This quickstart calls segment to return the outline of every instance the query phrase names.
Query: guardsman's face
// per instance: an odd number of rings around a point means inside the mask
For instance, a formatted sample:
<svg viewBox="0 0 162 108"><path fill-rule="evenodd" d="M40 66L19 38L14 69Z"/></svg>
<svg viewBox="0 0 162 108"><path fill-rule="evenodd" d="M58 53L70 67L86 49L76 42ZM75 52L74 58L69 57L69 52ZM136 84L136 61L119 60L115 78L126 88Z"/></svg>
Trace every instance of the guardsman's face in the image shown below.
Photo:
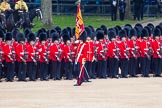
<svg viewBox="0 0 162 108"><path fill-rule="evenodd" d="M0 38L0 42L2 42L2 38Z"/></svg>
<svg viewBox="0 0 162 108"><path fill-rule="evenodd" d="M148 40L147 39L146 35L145 37L143 37L144 40Z"/></svg>
<svg viewBox="0 0 162 108"><path fill-rule="evenodd" d="M54 43L57 44L59 43L58 40L55 40Z"/></svg>
<svg viewBox="0 0 162 108"><path fill-rule="evenodd" d="M34 46L32 45L34 45L34 41L30 41L30 45Z"/></svg>
<svg viewBox="0 0 162 108"><path fill-rule="evenodd" d="M133 36L132 35L131 40L136 40L136 38L137 37Z"/></svg>
<svg viewBox="0 0 162 108"><path fill-rule="evenodd" d="M89 42L91 41L91 38L89 37L87 37L86 41Z"/></svg>
<svg viewBox="0 0 162 108"><path fill-rule="evenodd" d="M112 38L111 41L114 42L116 41L116 38Z"/></svg>
<svg viewBox="0 0 162 108"><path fill-rule="evenodd" d="M7 45L11 45L11 40L7 40L6 43Z"/></svg>
<svg viewBox="0 0 162 108"><path fill-rule="evenodd" d="M41 41L41 44L44 45L45 45L45 42L47 41Z"/></svg>
<svg viewBox="0 0 162 108"><path fill-rule="evenodd" d="M21 45L22 44L26 43L24 41L20 41Z"/></svg>
<svg viewBox="0 0 162 108"><path fill-rule="evenodd" d="M160 37L159 36L155 36L155 40L159 40Z"/></svg>
<svg viewBox="0 0 162 108"><path fill-rule="evenodd" d="M126 37L122 37L122 41L126 42L124 41L126 41Z"/></svg>
<svg viewBox="0 0 162 108"><path fill-rule="evenodd" d="M160 36L160 40L162 40L162 36Z"/></svg>
<svg viewBox="0 0 162 108"><path fill-rule="evenodd" d="M69 47L71 43L70 40L67 40L66 44L67 44Z"/></svg>

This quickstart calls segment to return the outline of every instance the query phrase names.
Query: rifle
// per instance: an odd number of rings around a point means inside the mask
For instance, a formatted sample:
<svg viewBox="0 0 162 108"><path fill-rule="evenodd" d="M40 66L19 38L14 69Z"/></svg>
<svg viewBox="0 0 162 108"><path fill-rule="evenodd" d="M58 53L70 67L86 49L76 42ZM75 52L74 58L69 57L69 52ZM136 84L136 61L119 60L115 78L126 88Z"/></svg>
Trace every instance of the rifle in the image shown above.
<svg viewBox="0 0 162 108"><path fill-rule="evenodd" d="M116 45L115 52L114 57L115 55L115 57L119 62L120 50L119 48L118 45Z"/></svg>
<svg viewBox="0 0 162 108"><path fill-rule="evenodd" d="M2 64L3 58L2 60L3 54L1 47L0 49L0 64L3 68L4 67L3 62Z"/></svg>
<svg viewBox="0 0 162 108"><path fill-rule="evenodd" d="M103 51L104 61L106 61L107 49L106 47L107 43L108 42L106 42L103 47L104 49L103 48L104 53Z"/></svg>
<svg viewBox="0 0 162 108"><path fill-rule="evenodd" d="M69 56L69 60L71 63L72 65L73 63L73 59L72 54L73 54L71 49L69 45L69 51L70 55Z"/></svg>
<svg viewBox="0 0 162 108"><path fill-rule="evenodd" d="M33 60L33 61L35 64L36 66L37 64L37 60L39 60L39 54L38 49L36 49L35 54Z"/></svg>
<svg viewBox="0 0 162 108"><path fill-rule="evenodd" d="M48 62L49 58L49 48L50 44L48 44L48 47L46 49L46 56L45 54L44 58L47 64L49 64L49 60Z"/></svg>
<svg viewBox="0 0 162 108"><path fill-rule="evenodd" d="M150 45L149 44L147 54L145 55L149 58L147 59L151 59L151 55L153 54L153 51ZM147 43L146 42L146 44L147 44Z"/></svg>
<svg viewBox="0 0 162 108"><path fill-rule="evenodd" d="M26 47L24 50L23 60L26 65L26 61L28 57L28 52L26 51Z"/></svg>
<svg viewBox="0 0 162 108"><path fill-rule="evenodd" d="M16 59L16 56L14 48L12 46L11 53L11 58L13 64Z"/></svg>
<svg viewBox="0 0 162 108"><path fill-rule="evenodd" d="M58 50L58 55L57 53L56 57L59 62L61 62L60 58L61 56L61 50L60 45L57 46Z"/></svg>
<svg viewBox="0 0 162 108"><path fill-rule="evenodd" d="M126 50L125 51L125 55L128 61L129 59L129 48L127 43L125 44Z"/></svg>
<svg viewBox="0 0 162 108"><path fill-rule="evenodd" d="M98 61L97 58L97 48L95 44L94 47L94 58L93 62L95 59L96 63Z"/></svg>
<svg viewBox="0 0 162 108"><path fill-rule="evenodd" d="M162 55L162 43L160 43L160 55Z"/></svg>
<svg viewBox="0 0 162 108"><path fill-rule="evenodd" d="M135 41L133 51L132 53L135 59L136 58L137 60L137 53L138 51L137 46Z"/></svg>

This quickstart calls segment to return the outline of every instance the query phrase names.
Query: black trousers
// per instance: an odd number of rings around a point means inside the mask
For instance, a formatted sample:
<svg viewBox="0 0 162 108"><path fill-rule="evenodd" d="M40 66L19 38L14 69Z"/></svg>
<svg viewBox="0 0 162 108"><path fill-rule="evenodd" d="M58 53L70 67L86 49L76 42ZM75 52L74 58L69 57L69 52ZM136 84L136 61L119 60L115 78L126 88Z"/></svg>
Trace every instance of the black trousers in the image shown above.
<svg viewBox="0 0 162 108"><path fill-rule="evenodd" d="M49 65L45 62L40 62L40 79L43 80L47 80L48 66Z"/></svg>
<svg viewBox="0 0 162 108"><path fill-rule="evenodd" d="M161 68L162 60L159 58L153 58L154 70L155 77L156 76L160 76L161 74Z"/></svg>
<svg viewBox="0 0 162 108"><path fill-rule="evenodd" d="M140 16L141 12L140 12L141 10L141 6L139 5L134 5L134 20L138 19L137 20L139 21L140 20Z"/></svg>
<svg viewBox="0 0 162 108"><path fill-rule="evenodd" d="M90 78L92 78L92 62L88 61L85 63L85 67ZM85 80L88 80L88 77L87 74L85 74ZM86 72L85 72L86 73Z"/></svg>
<svg viewBox="0 0 162 108"><path fill-rule="evenodd" d="M0 80L2 77L3 72L2 68L3 68L1 63L0 65Z"/></svg>
<svg viewBox="0 0 162 108"><path fill-rule="evenodd" d="M117 8L112 7L111 12L111 19L112 21L116 21L117 19Z"/></svg>
<svg viewBox="0 0 162 108"><path fill-rule="evenodd" d="M36 79L36 74L37 64L33 62L29 62L27 63L28 71L28 75L30 80L33 81Z"/></svg>
<svg viewBox="0 0 162 108"><path fill-rule="evenodd" d="M93 61L92 64L92 78L95 79L96 78L97 70L97 61Z"/></svg>
<svg viewBox="0 0 162 108"><path fill-rule="evenodd" d="M51 75L51 78L55 80L60 80L60 76L61 74L60 70L61 66L61 62L55 61L51 61L50 71Z"/></svg>
<svg viewBox="0 0 162 108"><path fill-rule="evenodd" d="M115 58L109 58L109 68L110 72L109 70L110 74L109 73L110 76L108 77L116 77L118 75L119 69L119 61Z"/></svg>
<svg viewBox="0 0 162 108"><path fill-rule="evenodd" d="M15 63L10 62L6 62L6 79L9 81L13 81L14 77L14 75Z"/></svg>
<svg viewBox="0 0 162 108"><path fill-rule="evenodd" d="M124 22L125 12L123 12L119 11L120 19L122 22L123 20Z"/></svg>
<svg viewBox="0 0 162 108"><path fill-rule="evenodd" d="M147 58L141 58L141 72L143 77L147 77L149 75L150 69L151 60Z"/></svg>
<svg viewBox="0 0 162 108"><path fill-rule="evenodd" d="M129 67L130 65L129 70L130 77L131 76L133 76L131 77L136 76L137 72L136 74L137 70L137 64L138 60L135 58L130 58L129 65L130 63Z"/></svg>
<svg viewBox="0 0 162 108"><path fill-rule="evenodd" d="M18 68L18 78L20 81L24 81L26 79L27 69L27 64L23 62L17 62Z"/></svg>
<svg viewBox="0 0 162 108"><path fill-rule="evenodd" d="M71 80L72 80L73 77L72 72L73 67L73 63L69 62L65 62L64 64L65 68L65 71L66 79Z"/></svg>
<svg viewBox="0 0 162 108"><path fill-rule="evenodd" d="M41 77L41 69L40 62L37 62L36 75L36 79Z"/></svg>
<svg viewBox="0 0 162 108"><path fill-rule="evenodd" d="M121 76L123 77L127 77L128 73L128 66L129 60L125 58L121 58L123 59L120 59L121 69Z"/></svg>
<svg viewBox="0 0 162 108"><path fill-rule="evenodd" d="M98 60L97 68L98 66L97 71L97 76L100 78L107 78L107 61L105 60Z"/></svg>

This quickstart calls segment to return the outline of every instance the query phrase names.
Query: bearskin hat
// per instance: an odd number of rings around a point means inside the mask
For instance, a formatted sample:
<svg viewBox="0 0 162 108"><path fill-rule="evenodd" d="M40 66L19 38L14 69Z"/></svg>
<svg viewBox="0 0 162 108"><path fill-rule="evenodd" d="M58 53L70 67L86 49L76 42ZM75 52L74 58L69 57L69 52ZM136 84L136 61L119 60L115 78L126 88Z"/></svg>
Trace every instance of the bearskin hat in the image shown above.
<svg viewBox="0 0 162 108"><path fill-rule="evenodd" d="M112 38L116 38L116 32L112 30L108 32L108 35L110 42Z"/></svg>
<svg viewBox="0 0 162 108"><path fill-rule="evenodd" d="M127 36L126 33L127 32L123 29L119 31L119 37L122 38Z"/></svg>
<svg viewBox="0 0 162 108"><path fill-rule="evenodd" d="M133 36L137 36L137 32L136 29L131 29L129 33L129 37L131 38Z"/></svg>
<svg viewBox="0 0 162 108"><path fill-rule="evenodd" d="M60 36L61 32L61 28L58 26L56 26L55 29L59 34Z"/></svg>
<svg viewBox="0 0 162 108"><path fill-rule="evenodd" d="M0 32L0 38L4 39L4 33L1 29Z"/></svg>
<svg viewBox="0 0 162 108"><path fill-rule="evenodd" d="M144 37L148 37L149 34L147 29L145 28L143 29L142 30L141 35L142 39Z"/></svg>
<svg viewBox="0 0 162 108"><path fill-rule="evenodd" d="M47 34L45 33L41 33L39 37L39 40L42 41L46 41L47 39Z"/></svg>
<svg viewBox="0 0 162 108"><path fill-rule="evenodd" d="M99 32L98 30L96 34L97 40L104 39L104 31L102 30L99 30Z"/></svg>
<svg viewBox="0 0 162 108"><path fill-rule="evenodd" d="M161 36L161 30L159 28L155 28L153 32L153 36L156 37L157 36Z"/></svg>
<svg viewBox="0 0 162 108"><path fill-rule="evenodd" d="M52 38L53 43L54 41L59 39L59 34L56 32L51 34Z"/></svg>
<svg viewBox="0 0 162 108"><path fill-rule="evenodd" d="M70 35L66 34L63 34L62 37L65 44L68 40L70 40Z"/></svg>
<svg viewBox="0 0 162 108"><path fill-rule="evenodd" d="M18 42L23 41L25 41L25 37L24 34L19 32L19 34L18 32L16 37L17 37Z"/></svg>
<svg viewBox="0 0 162 108"><path fill-rule="evenodd" d="M92 31L90 27L85 27L85 31L87 32L87 36L90 37L92 37Z"/></svg>
<svg viewBox="0 0 162 108"><path fill-rule="evenodd" d="M86 41L87 33L84 29L84 32L80 35L79 40L82 40L84 43Z"/></svg>
<svg viewBox="0 0 162 108"><path fill-rule="evenodd" d="M101 29L104 31L104 35L107 35L108 33L107 27L105 25L101 25Z"/></svg>
<svg viewBox="0 0 162 108"><path fill-rule="evenodd" d="M5 41L6 40L7 41L8 40L12 40L13 36L12 38L12 33L11 32L7 32L6 35Z"/></svg>
<svg viewBox="0 0 162 108"><path fill-rule="evenodd" d="M28 41L30 42L31 41L35 41L36 39L36 38L35 34L31 32L31 33L28 34Z"/></svg>
<svg viewBox="0 0 162 108"><path fill-rule="evenodd" d="M153 31L151 29L149 26L146 26L143 28L147 29L149 35L147 36L151 36Z"/></svg>

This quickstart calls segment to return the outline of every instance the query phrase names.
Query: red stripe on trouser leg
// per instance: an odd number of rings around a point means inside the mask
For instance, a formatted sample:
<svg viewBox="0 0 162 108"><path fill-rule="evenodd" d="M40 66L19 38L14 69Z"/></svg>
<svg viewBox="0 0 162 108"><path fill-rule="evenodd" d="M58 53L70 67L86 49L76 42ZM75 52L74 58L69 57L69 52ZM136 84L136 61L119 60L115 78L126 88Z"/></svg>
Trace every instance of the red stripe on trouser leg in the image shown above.
<svg viewBox="0 0 162 108"><path fill-rule="evenodd" d="M81 85L84 79L84 68L82 67L84 65L80 64L80 74L79 74L80 76L79 76L79 78L77 79L77 83L78 85ZM81 74L81 75L80 75Z"/></svg>

